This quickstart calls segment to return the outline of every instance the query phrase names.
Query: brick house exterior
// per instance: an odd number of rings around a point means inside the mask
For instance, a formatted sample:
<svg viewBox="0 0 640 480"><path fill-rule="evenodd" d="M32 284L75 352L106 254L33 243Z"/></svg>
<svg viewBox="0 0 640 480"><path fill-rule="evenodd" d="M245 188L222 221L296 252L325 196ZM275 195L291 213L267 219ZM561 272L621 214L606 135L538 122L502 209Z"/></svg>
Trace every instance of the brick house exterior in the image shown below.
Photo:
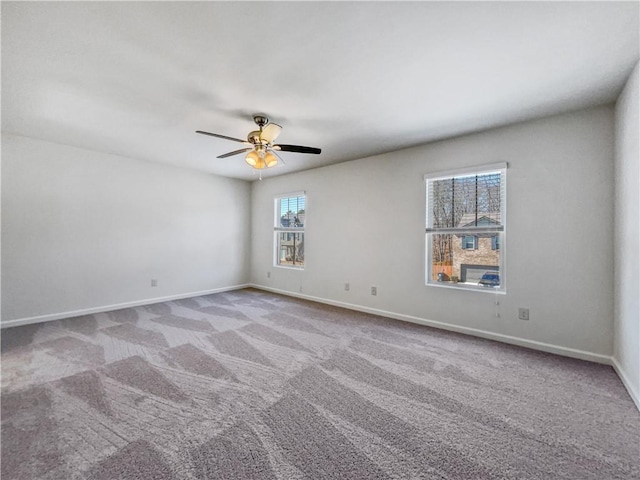
<svg viewBox="0 0 640 480"><path fill-rule="evenodd" d="M499 265L500 247L497 233L484 233L468 235L453 235L452 258L453 262L452 275L457 277L462 281L472 280L477 281L476 277L483 271L497 269ZM480 215L476 223L475 214L465 214L459 223L458 227L489 226L500 225L500 213ZM469 275L470 270L475 273Z"/></svg>

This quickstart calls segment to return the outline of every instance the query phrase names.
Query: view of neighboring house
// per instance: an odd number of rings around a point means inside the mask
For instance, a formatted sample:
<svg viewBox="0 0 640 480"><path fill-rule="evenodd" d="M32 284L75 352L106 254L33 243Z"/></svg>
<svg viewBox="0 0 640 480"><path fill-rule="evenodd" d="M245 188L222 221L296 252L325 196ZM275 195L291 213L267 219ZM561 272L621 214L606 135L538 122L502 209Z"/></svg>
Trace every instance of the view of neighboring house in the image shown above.
<svg viewBox="0 0 640 480"><path fill-rule="evenodd" d="M279 233L280 237L279 242L279 265L304 266L304 231L305 213L303 209L296 213L289 211L281 216L279 224L283 227L294 227L301 228L301 232L283 232Z"/></svg>
<svg viewBox="0 0 640 480"><path fill-rule="evenodd" d="M498 272L500 261L500 238L499 233L470 233L469 235L455 235L452 244L452 276L457 276L461 282L477 283L485 272L494 270ZM491 213L478 216L477 221L475 214L465 214L459 223L459 227L491 227L500 225L500 213Z"/></svg>
<svg viewBox="0 0 640 480"><path fill-rule="evenodd" d="M461 282L477 284L484 273L492 271L499 272L500 258L500 232L475 232L471 230L458 234L439 235L434 241L439 241L438 250L444 253L444 261L433 264L433 279L439 279L439 274L444 274L443 280L457 279ZM468 213L463 215L457 226L462 229L480 227L495 227L501 225L500 212L490 213Z"/></svg>

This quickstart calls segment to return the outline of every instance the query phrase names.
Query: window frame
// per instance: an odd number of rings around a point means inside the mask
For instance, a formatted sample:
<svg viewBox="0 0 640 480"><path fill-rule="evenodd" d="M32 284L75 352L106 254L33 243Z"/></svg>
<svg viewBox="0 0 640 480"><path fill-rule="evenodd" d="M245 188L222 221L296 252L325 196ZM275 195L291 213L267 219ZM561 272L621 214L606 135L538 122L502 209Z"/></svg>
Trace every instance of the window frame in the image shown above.
<svg viewBox="0 0 640 480"><path fill-rule="evenodd" d="M424 174L425 196L425 263L425 285L429 287L437 287L480 292L506 294L507 277L506 272L506 266L507 206L507 172L508 164L504 162L430 173ZM430 195L432 182L439 180L478 175L486 175L498 172L501 176L500 194L500 228L483 226L469 227L435 228L431 227ZM491 251L497 252L499 260L498 270L500 277L500 286L491 288L454 282L439 282L432 279L433 261L433 235L442 234L448 234L468 236L483 234L495 233L500 237L498 241L499 248Z"/></svg>
<svg viewBox="0 0 640 480"><path fill-rule="evenodd" d="M280 248L279 236L286 233L288 236L292 234L302 234L306 243L305 229L306 230L308 214L308 200L306 191L298 191L274 196L274 213L273 223L274 227L273 248L273 267L297 270L304 270L306 263L306 258L302 265L296 265L280 264ZM281 215L279 209L281 199L304 197L304 207L305 215L303 227L282 227L280 224Z"/></svg>

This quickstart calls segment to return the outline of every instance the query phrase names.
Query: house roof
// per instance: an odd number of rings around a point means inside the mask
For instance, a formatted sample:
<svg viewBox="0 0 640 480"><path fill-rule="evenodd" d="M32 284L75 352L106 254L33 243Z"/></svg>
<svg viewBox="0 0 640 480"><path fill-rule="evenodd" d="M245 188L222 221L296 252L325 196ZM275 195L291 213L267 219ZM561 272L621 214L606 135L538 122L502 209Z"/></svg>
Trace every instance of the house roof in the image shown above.
<svg viewBox="0 0 640 480"><path fill-rule="evenodd" d="M290 222L292 222L297 218L300 226L303 226L305 221L306 215L305 213L300 213L288 212L282 215L281 216L281 223L285 226L290 226Z"/></svg>
<svg viewBox="0 0 640 480"><path fill-rule="evenodd" d="M478 214L477 218L478 222L477 226L481 226L500 225L501 220L501 216L500 212L492 212L490 213L486 213ZM463 215L457 227L465 227L476 226L476 213L469 213Z"/></svg>

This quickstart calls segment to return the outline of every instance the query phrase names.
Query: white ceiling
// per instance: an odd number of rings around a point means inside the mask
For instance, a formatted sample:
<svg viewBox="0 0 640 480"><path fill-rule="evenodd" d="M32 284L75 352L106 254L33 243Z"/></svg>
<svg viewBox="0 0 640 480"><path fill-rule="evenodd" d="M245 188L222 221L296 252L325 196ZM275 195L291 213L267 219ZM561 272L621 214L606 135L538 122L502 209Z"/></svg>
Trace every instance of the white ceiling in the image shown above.
<svg viewBox="0 0 640 480"><path fill-rule="evenodd" d="M323 148L321 155L282 153L287 165L268 170L267 177L368 156L500 125L614 101L639 57L639 4L635 2L424 2L277 2L72 2L2 3L2 131L140 159L161 162L247 180L257 179L240 155L221 160L214 157L241 147L238 143L194 134L197 129L243 138L254 126L251 115L262 112L285 128L277 141Z"/></svg>

